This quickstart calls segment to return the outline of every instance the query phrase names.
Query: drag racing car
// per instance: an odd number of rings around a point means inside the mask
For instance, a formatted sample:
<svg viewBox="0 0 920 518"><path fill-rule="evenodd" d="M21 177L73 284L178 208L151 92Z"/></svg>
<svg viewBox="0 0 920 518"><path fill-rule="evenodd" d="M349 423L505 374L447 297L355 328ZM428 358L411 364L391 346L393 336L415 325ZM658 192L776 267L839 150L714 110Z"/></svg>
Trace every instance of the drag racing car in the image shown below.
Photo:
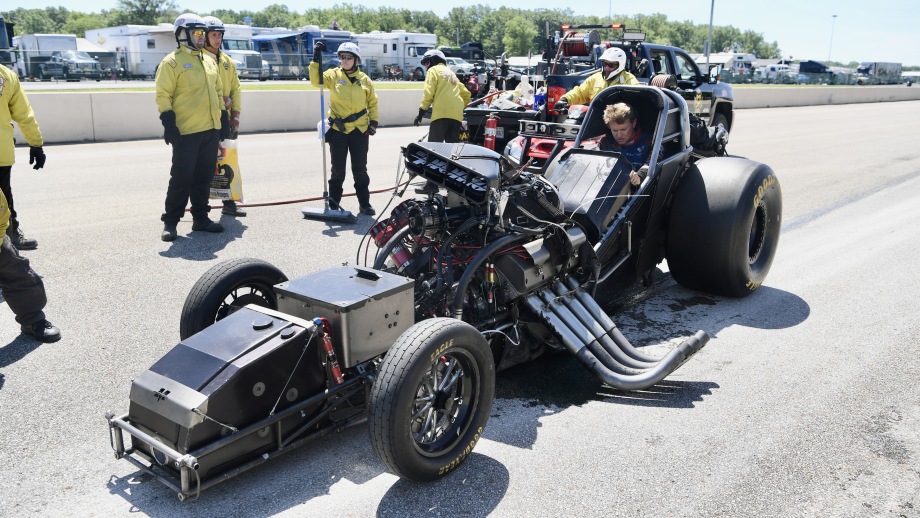
<svg viewBox="0 0 920 518"><path fill-rule="evenodd" d="M290 279L272 264L256 259L235 259L214 265L193 287L182 310L179 343L131 382L128 412L106 416L115 457L128 460L186 498L314 439L366 421L374 450L393 473L410 480L435 481L460 466L483 436L495 391L496 371L554 352L570 352L601 382L619 390L642 390L657 384L708 343L706 331L697 331L660 358L632 345L602 308L605 301L626 288L640 286L665 258L674 280L688 288L731 297L748 296L764 282L777 248L783 206L779 181L768 165L737 157L691 158L686 101L676 92L644 85L610 87L591 102L573 146L555 156L540 175L526 171L489 149L465 143L412 143L403 148L402 176L394 189L394 200L402 200L370 229L354 262ZM581 146L608 130L602 119L605 106L624 101L638 109L640 126L654 137L648 175L636 189L627 178L634 166L618 153ZM405 176L437 184L438 191L407 198Z"/></svg>

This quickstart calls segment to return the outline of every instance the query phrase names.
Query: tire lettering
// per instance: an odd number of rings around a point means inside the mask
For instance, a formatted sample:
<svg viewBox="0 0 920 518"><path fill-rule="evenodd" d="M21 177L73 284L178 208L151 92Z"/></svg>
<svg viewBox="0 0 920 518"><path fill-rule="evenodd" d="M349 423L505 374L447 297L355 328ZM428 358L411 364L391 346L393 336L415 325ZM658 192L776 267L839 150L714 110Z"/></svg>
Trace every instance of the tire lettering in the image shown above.
<svg viewBox="0 0 920 518"><path fill-rule="evenodd" d="M763 180L761 185L757 188L757 193L754 197L753 202L753 206L756 210L763 196L767 189L773 186L776 181L775 176L771 174Z"/></svg>
<svg viewBox="0 0 920 518"><path fill-rule="evenodd" d="M453 344L453 339L452 339L438 346L431 356L431 360L432 362L437 358L441 356L443 352L450 348Z"/></svg>
<svg viewBox="0 0 920 518"><path fill-rule="evenodd" d="M439 468L438 475L441 476L458 466L472 451L481 436L484 427L479 427L476 434L474 436L460 455L455 458L449 463Z"/></svg>

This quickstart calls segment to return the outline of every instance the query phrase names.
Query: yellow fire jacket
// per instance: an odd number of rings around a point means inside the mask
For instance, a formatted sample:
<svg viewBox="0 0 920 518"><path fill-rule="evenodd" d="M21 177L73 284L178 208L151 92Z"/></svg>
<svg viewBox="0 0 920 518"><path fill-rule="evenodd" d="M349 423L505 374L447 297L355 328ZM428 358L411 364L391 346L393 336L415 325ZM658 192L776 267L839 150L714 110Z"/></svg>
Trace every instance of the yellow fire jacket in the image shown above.
<svg viewBox="0 0 920 518"><path fill-rule="evenodd" d="M13 128L10 124L11 120L16 122L30 146L43 146L43 138L26 95L21 86L17 74L4 66L0 64L0 166L13 166L15 159L13 136Z"/></svg>
<svg viewBox="0 0 920 518"><path fill-rule="evenodd" d="M156 102L160 113L171 110L175 112L177 127L182 135L222 128L220 118L223 107L223 87L215 60L205 57L202 51L194 51L183 44L179 49L169 54L161 61L156 74Z"/></svg>
<svg viewBox="0 0 920 518"><path fill-rule="evenodd" d="M635 76L629 72L625 71L622 72L609 81L605 80L603 69L591 76L580 85L577 86L560 98L565 99L570 105L579 104L587 104L600 92L606 88L615 85L634 85L639 83Z"/></svg>
<svg viewBox="0 0 920 518"><path fill-rule="evenodd" d="M322 74L324 87L330 91L330 98L328 116L334 119L346 119L366 109L366 113L352 121L343 123L344 131L336 123L330 128L347 134L356 129L362 132L366 131L371 121L379 121L378 98L371 80L368 76L359 70L349 76L342 68L338 67L327 70ZM312 86L319 86L319 64L312 61L309 67L309 74Z"/></svg>
<svg viewBox="0 0 920 518"><path fill-rule="evenodd" d="M444 64L440 63L429 68L426 73L424 92L420 107L421 110L426 110L432 105L432 121L443 118L448 118L463 122L463 110L469 104L471 95L467 88L461 82L453 71Z"/></svg>
<svg viewBox="0 0 920 518"><path fill-rule="evenodd" d="M232 59L226 53L220 53L216 56L205 49L204 53L211 58L215 59L223 88L222 95L230 98L232 103L231 112L241 112L241 87L236 67Z"/></svg>

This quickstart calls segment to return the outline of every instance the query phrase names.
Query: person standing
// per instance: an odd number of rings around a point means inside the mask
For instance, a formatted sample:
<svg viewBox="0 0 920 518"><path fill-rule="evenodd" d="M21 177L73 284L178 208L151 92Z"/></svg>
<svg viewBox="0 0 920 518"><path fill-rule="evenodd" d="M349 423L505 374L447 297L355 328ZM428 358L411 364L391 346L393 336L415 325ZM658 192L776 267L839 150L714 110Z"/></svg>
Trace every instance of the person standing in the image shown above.
<svg viewBox="0 0 920 518"><path fill-rule="evenodd" d="M230 112L231 139L235 140L238 136L241 108L241 91L239 77L233 60L226 54L220 51L225 30L223 22L214 16L207 16L203 18L208 30L205 49L208 55L215 60L224 90L223 100L225 109ZM234 199L225 199L223 203L222 214L237 217L246 217L246 212L238 208Z"/></svg>
<svg viewBox="0 0 920 518"><path fill-rule="evenodd" d="M31 335L42 342L49 343L58 341L61 337L60 330L47 320L43 311L47 301L44 285L41 277L31 269L28 259L21 256L6 233L11 220L11 211L4 194L0 191L0 235L2 239L0 246L0 292L9 307L13 312L23 334ZM5 91L7 82L2 80L0 86Z"/></svg>
<svg viewBox="0 0 920 518"><path fill-rule="evenodd" d="M416 127L420 124L426 111L431 107L432 111L428 142L445 142L452 143L459 142L461 133L464 110L469 103L471 96L470 92L462 83L453 71L447 67L445 56L441 50L431 49L424 54L421 60L421 64L426 67L425 87L422 101L415 122Z"/></svg>
<svg viewBox="0 0 920 518"><path fill-rule="evenodd" d="M634 75L626 70L626 53L618 47L610 47L604 51L600 58L601 70L587 78L583 83L562 96L555 104L554 110L559 111L566 110L570 104L588 104L600 92L608 87L616 85L636 85L640 83Z"/></svg>
<svg viewBox="0 0 920 518"><path fill-rule="evenodd" d="M309 64L309 74L312 86L319 86L321 76L324 85L330 90L329 115L329 128L325 136L331 152L331 173L328 186L330 207L339 208L343 190L347 156L351 155L351 169L361 214L372 216L376 213L369 200L369 178L367 170L367 160L369 145L369 137L375 134L378 126L378 98L371 79L357 68L361 59L359 45L349 42L343 43L336 49L341 66L320 73L321 52L325 47L322 42L317 42L314 47L313 61Z"/></svg>
<svg viewBox="0 0 920 518"><path fill-rule="evenodd" d="M230 118L224 107L222 96L223 89L215 61L203 55L207 34L206 25L198 15L187 13L178 17L174 23L174 32L179 48L165 57L158 67L156 75L156 101L164 129L164 139L172 148L172 163L162 219L164 226L161 236L163 241L174 241L177 236L177 225L190 201L193 221L192 231L223 232L223 226L208 218L210 186L217 164L218 141L230 135Z"/></svg>
<svg viewBox="0 0 920 518"><path fill-rule="evenodd" d="M43 138L33 112L25 92L21 87L17 73L0 64L0 190L5 197L9 213L9 223L6 233L15 247L20 250L33 250L37 248L37 240L26 238L20 228L15 209L11 187L11 172L15 159L12 121L16 122L30 147L30 163L36 171L44 167L46 157L43 151Z"/></svg>

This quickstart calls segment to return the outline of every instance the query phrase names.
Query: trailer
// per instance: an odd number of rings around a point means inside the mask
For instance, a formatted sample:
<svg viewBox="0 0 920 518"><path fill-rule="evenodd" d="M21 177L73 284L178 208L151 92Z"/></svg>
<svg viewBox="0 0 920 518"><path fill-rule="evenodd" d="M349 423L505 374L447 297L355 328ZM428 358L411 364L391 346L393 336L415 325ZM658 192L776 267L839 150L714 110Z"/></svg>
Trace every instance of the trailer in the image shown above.
<svg viewBox="0 0 920 518"><path fill-rule="evenodd" d="M139 79L153 77L157 68L164 57L177 48L172 24L163 23L159 25L125 25L84 31L86 39L110 51L115 53L116 71L120 79Z"/></svg>
<svg viewBox="0 0 920 518"><path fill-rule="evenodd" d="M901 63L877 62L862 62L857 69L857 85L873 85L896 84L900 83L901 71L902 67Z"/></svg>
<svg viewBox="0 0 920 518"><path fill-rule="evenodd" d="M364 71L374 79L382 78L407 80L412 79L421 80L425 75L425 69L420 62L422 56L429 50L435 48L437 41L437 35L425 33L413 33L400 30L388 32L372 31L371 33L355 34L354 39L361 49ZM398 69L399 73L391 72Z"/></svg>
<svg viewBox="0 0 920 518"><path fill-rule="evenodd" d="M52 79L60 79L78 81L83 78L100 80L103 72L102 68L98 61L84 52L78 51L76 34L28 34L19 36L13 38L14 46L18 46L21 58L18 62L17 72L22 77L27 77L39 80Z"/></svg>
<svg viewBox="0 0 920 518"><path fill-rule="evenodd" d="M336 51L340 44L353 41L351 31L322 29L314 25L308 25L293 31L281 28L253 28L253 41L255 49L260 51L270 70L270 77L274 79L309 79L308 68L312 60L314 44L321 40L325 46L322 56L324 69L340 66Z"/></svg>

